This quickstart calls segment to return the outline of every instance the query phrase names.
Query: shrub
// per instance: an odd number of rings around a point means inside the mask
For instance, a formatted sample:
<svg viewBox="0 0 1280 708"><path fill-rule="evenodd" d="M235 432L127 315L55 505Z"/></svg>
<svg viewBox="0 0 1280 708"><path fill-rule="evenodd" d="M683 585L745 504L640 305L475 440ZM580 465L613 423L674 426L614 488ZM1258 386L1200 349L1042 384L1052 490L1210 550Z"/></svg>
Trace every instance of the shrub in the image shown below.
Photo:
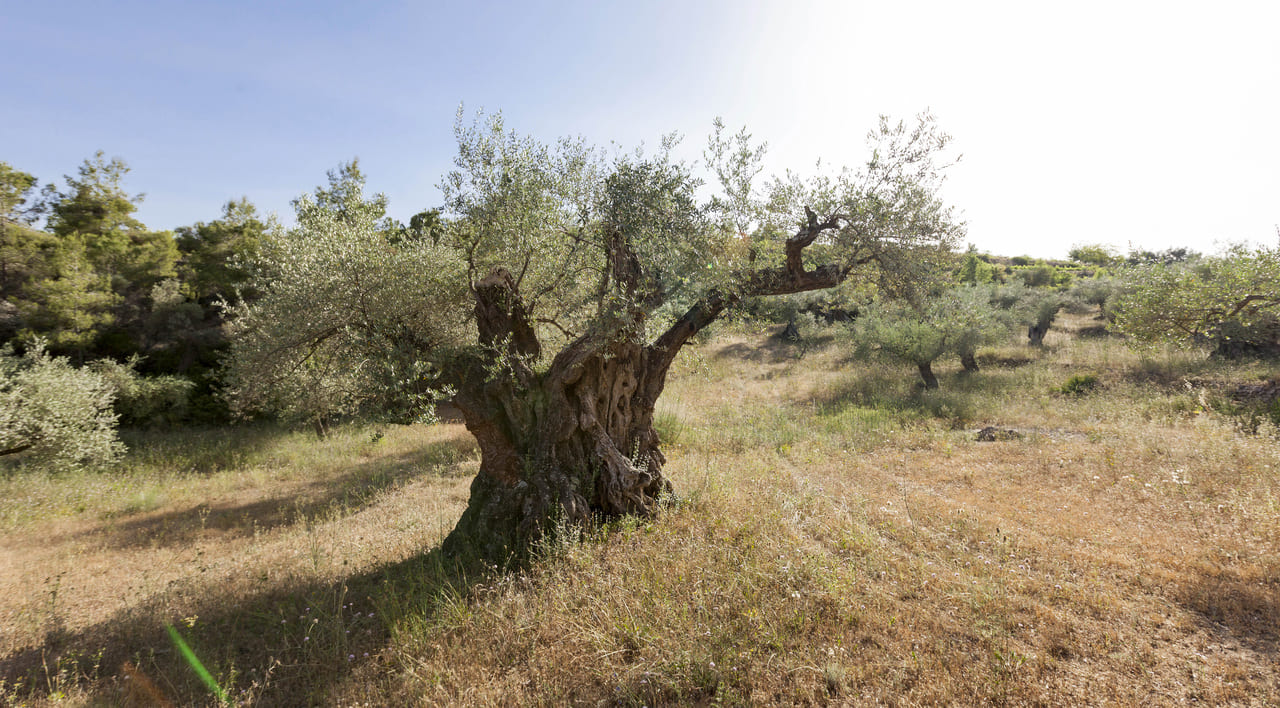
<svg viewBox="0 0 1280 708"><path fill-rule="evenodd" d="M1157 262L1131 267L1125 274L1128 287L1114 306L1116 324L1121 331L1141 342L1167 341L1186 346L1211 345L1218 354L1229 357L1280 355L1280 270L1280 249L1234 246L1219 256L1187 262Z"/></svg>
<svg viewBox="0 0 1280 708"><path fill-rule="evenodd" d="M37 339L23 357L14 356L11 346L0 351L0 456L25 454L25 460L60 470L109 464L124 451L116 435L116 415L112 409L114 389L100 374L88 369L73 367L65 357L51 357L45 349L44 341Z"/></svg>
<svg viewBox="0 0 1280 708"><path fill-rule="evenodd" d="M1076 396L1082 396L1092 392L1100 387L1100 381L1097 375L1093 374L1074 374L1061 386L1054 390L1057 392L1065 395Z"/></svg>
<svg viewBox="0 0 1280 708"><path fill-rule="evenodd" d="M89 367L113 387L115 396L114 408L122 425L140 427L153 427L171 425L188 419L190 415L190 400L195 383L183 377L170 375L151 377L140 376L136 371L138 360L134 358L123 364L107 359L92 362Z"/></svg>

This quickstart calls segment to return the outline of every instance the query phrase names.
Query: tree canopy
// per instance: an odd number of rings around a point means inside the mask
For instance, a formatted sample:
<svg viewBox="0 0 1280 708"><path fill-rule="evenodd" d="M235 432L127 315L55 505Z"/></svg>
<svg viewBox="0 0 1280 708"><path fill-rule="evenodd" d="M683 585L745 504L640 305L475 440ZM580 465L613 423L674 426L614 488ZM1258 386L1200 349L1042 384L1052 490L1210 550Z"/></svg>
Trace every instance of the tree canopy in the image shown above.
<svg viewBox="0 0 1280 708"><path fill-rule="evenodd" d="M267 235L253 261L251 284L261 297L234 309L228 391L241 409L267 408L322 422L328 416L355 413L412 416L441 395L451 398L480 444L482 460L468 509L451 538L452 547L475 540L486 558L519 552L556 518L576 525L598 514L650 513L668 486L652 417L672 360L689 338L744 298L826 289L857 277L886 295L909 294L950 261L962 227L938 196L948 138L926 114L913 124L883 120L871 135L872 155L863 168L807 178L791 172L757 185L761 152L745 135L714 134L706 156L721 190L709 203L699 199L700 182L691 166L673 159L674 138L665 138L655 152L607 153L570 137L547 144L507 129L500 115L479 115L469 121L460 113L455 127L458 155L442 183L441 222L429 238L409 238L385 217L385 196L364 197L364 179L353 163L330 175L329 186L296 200L297 227Z"/></svg>
<svg viewBox="0 0 1280 708"><path fill-rule="evenodd" d="M1212 343L1220 353L1232 355L1254 352L1280 353L1280 248L1233 246L1220 256L1202 257L1189 261L1161 258L1147 259L1125 272L1125 288L1115 304L1115 321L1118 329L1140 341L1168 341L1183 345Z"/></svg>

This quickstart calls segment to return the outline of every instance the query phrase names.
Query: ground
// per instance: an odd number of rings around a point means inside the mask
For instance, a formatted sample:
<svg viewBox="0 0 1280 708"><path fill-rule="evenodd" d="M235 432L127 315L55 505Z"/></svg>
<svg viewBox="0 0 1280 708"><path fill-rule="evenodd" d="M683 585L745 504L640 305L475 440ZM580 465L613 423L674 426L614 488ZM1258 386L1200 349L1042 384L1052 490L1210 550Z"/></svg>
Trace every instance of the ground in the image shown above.
<svg viewBox="0 0 1280 708"><path fill-rule="evenodd" d="M1280 692L1280 444L1273 428L1216 412L1225 390L1270 373L1258 365L1222 365L1177 352L1134 352L1116 340L1073 336L1096 323L1069 315L1050 333L1043 351L1013 344L980 352L981 373L963 376L957 361L939 363L940 391L920 391L912 368L850 361L839 338L798 347L739 327L683 353L657 417L678 495L656 519L624 521L548 548L528 571L505 574L453 567L432 550L460 515L479 459L463 426L347 427L323 443L299 433L259 430L135 434L124 470L60 477L18 471L0 479L0 697L17 704L216 702L168 639L166 621L186 637L229 699L247 704L773 703L894 704L1277 704ZM1078 373L1097 375L1100 387L1069 396L1056 390ZM978 443L975 431L989 425L1020 431L1022 439Z"/></svg>

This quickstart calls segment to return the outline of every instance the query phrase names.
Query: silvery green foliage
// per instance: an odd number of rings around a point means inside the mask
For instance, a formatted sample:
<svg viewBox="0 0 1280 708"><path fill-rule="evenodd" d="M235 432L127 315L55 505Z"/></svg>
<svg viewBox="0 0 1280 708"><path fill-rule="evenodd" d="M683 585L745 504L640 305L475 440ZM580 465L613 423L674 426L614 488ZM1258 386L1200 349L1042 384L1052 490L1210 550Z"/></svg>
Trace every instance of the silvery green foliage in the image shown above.
<svg viewBox="0 0 1280 708"><path fill-rule="evenodd" d="M116 460L125 449L116 436L116 416L112 409L113 389L101 376L87 369L74 368L64 357L52 357L46 352L43 340L35 340L23 357L15 357L10 347L0 352L0 454L24 452L25 461L59 470L106 465Z"/></svg>
<svg viewBox="0 0 1280 708"><path fill-rule="evenodd" d="M948 332L931 319L931 313L897 300L880 300L864 308L857 319L854 328L859 354L864 356L878 352L890 359L916 365L932 363L946 351L948 343Z"/></svg>
<svg viewBox="0 0 1280 708"><path fill-rule="evenodd" d="M182 421L188 416L190 397L196 385L190 380L176 375L148 376L139 375L136 368L142 359L136 356L123 363L108 359L101 359L89 363L88 368L103 379L112 389L114 402L113 407L117 413L121 424L130 427L153 427L173 425Z"/></svg>
<svg viewBox="0 0 1280 708"><path fill-rule="evenodd" d="M319 419L363 411L398 419L413 418L427 411L425 396L433 389L438 371L430 359L463 339L467 317L465 268L455 251L425 239L391 241L383 224L385 197L364 198L363 179L353 163L331 177L331 188L296 200L297 227L270 232L252 262L252 286L261 294L255 302L229 306L229 335L233 344L225 378L230 401L237 412L270 411L295 419Z"/></svg>
<svg viewBox="0 0 1280 708"><path fill-rule="evenodd" d="M839 228L818 244L829 247L821 253L849 270L851 278L870 277L886 295L917 299L937 286L942 273L952 265L953 251L965 232L965 225L940 197L946 170L960 159L944 160L952 138L938 128L931 113L922 113L913 124L881 117L878 127L866 136L872 155L861 169L844 168L835 174L819 174L807 179L790 170L768 182L764 229L787 234L806 219L806 207L821 217L834 214L842 217Z"/></svg>
<svg viewBox="0 0 1280 708"><path fill-rule="evenodd" d="M1274 345L1271 332L1280 313L1280 248L1254 248L1238 245L1227 249L1223 254L1190 262L1156 261L1129 267L1120 275L1126 287L1114 306L1116 328L1140 342L1166 341L1186 346L1212 340L1221 347L1234 338L1253 330Z"/></svg>
<svg viewBox="0 0 1280 708"><path fill-rule="evenodd" d="M972 356L978 347L1004 340L1011 336L1017 321L1013 314L994 305L995 289L987 287L962 286L950 289L916 304L895 300L880 300L863 309L854 326L858 345L864 354L877 350L892 359L915 365L931 363L946 353Z"/></svg>
<svg viewBox="0 0 1280 708"><path fill-rule="evenodd" d="M226 379L229 396L237 410L271 410L306 419L374 410L407 411L443 387L447 375L459 375L458 361L480 345L472 318L475 288L498 267L507 270L545 354L583 336L648 340L713 292L721 304L745 295L774 292L769 278L783 278L784 243L818 211L827 234L804 257L837 266L841 277L861 269L876 273L882 290L906 292L942 261L962 229L937 197L942 167L933 159L948 141L925 116L914 129L885 122L873 136L877 151L864 170L808 180L791 175L760 187L755 182L763 155L744 132L728 138L718 129L706 154L723 194L705 205L696 199L700 183L689 166L670 157L677 139L667 136L655 151L609 155L573 138L546 144L506 129L501 115L478 115L468 123L460 110L454 132L459 146L453 169L442 180L441 220L426 238L406 238L384 222L385 198L363 198L363 179L353 163L331 177L329 187L297 201L298 226L269 234L253 262L250 286L263 295L255 303L230 307L233 351Z"/></svg>
<svg viewBox="0 0 1280 708"><path fill-rule="evenodd" d="M500 115L478 115L469 126L460 111L455 129L459 149L454 168L441 184L446 212L454 224L445 240L461 254L473 284L499 266L510 270L532 319L544 326L539 337L567 340L602 326L611 330L620 313L654 309L688 285L699 268L710 263L708 249L712 237L693 194L698 184L687 166L670 159L675 137L665 138L654 156L641 151L610 157L577 139L562 139L550 146L507 130ZM622 278L610 259L625 251L634 255L634 279Z"/></svg>
<svg viewBox="0 0 1280 708"><path fill-rule="evenodd" d="M933 312L940 326L949 332L950 350L962 357L974 355L979 347L1003 342L1012 336L1020 324L1015 315L997 305L997 289L992 285L959 286L946 291L934 307Z"/></svg>

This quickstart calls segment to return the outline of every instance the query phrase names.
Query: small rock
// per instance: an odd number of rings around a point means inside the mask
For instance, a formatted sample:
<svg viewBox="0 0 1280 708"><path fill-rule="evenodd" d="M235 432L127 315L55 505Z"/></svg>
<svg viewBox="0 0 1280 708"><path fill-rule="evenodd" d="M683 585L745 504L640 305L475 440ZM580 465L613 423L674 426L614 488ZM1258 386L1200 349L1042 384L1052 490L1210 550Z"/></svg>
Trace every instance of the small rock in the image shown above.
<svg viewBox="0 0 1280 708"><path fill-rule="evenodd" d="M977 432L977 441L984 442L1018 440L1025 436L1021 433L1012 429L1003 429L992 426L988 426Z"/></svg>

